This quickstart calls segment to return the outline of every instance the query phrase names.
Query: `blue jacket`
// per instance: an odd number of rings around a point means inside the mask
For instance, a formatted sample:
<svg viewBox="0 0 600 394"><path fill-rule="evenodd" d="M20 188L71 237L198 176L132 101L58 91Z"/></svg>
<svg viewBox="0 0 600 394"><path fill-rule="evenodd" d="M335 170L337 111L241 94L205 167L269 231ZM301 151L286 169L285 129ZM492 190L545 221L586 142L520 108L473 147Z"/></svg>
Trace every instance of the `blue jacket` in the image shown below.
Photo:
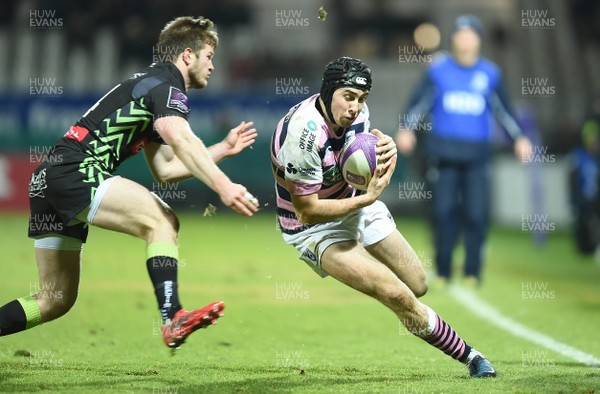
<svg viewBox="0 0 600 394"><path fill-rule="evenodd" d="M428 115L431 126L431 133L426 150L429 155L448 160L469 161L487 158L491 152L489 141L492 133L492 114L514 139L523 133L514 115L502 83L500 70L494 63L482 57L472 66L466 67L458 64L449 54L441 56L433 62L414 91L404 117L406 121L403 127L418 131L418 124Z"/></svg>

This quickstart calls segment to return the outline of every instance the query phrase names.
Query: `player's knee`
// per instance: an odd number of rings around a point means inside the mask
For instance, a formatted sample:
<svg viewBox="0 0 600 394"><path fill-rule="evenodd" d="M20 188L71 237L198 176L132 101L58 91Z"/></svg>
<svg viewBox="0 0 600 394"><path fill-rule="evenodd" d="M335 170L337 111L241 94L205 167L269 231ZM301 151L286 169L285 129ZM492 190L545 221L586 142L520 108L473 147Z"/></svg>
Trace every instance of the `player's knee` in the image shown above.
<svg viewBox="0 0 600 394"><path fill-rule="evenodd" d="M156 210L153 209L150 215L150 222L146 232L151 234L159 231L161 234L168 233L176 238L180 228L180 223L178 218L169 205L163 201L160 197L153 193L151 193L158 205Z"/></svg>
<svg viewBox="0 0 600 394"><path fill-rule="evenodd" d="M150 242L154 239L167 236L175 240L177 238L179 230L179 220L175 214L171 211L165 211L148 212L145 219L143 220L140 231L140 237Z"/></svg>
<svg viewBox="0 0 600 394"><path fill-rule="evenodd" d="M169 208L169 209L165 211L165 215L168 222L176 235L179 233L180 226L180 222L176 214Z"/></svg>
<svg viewBox="0 0 600 394"><path fill-rule="evenodd" d="M425 271L421 268L418 273L417 271L411 282L407 284L413 293L417 298L424 296L427 293L428 287L427 279Z"/></svg>
<svg viewBox="0 0 600 394"><path fill-rule="evenodd" d="M418 281L415 283L410 287L416 297L419 298L423 296L427 293L428 289L428 284L426 278L422 278L424 279Z"/></svg>
<svg viewBox="0 0 600 394"><path fill-rule="evenodd" d="M179 219L173 210L172 208L157 195L155 193L151 193L158 205L159 210L161 213L161 219L165 219L166 223L161 224L168 224L175 233L179 233Z"/></svg>
<svg viewBox="0 0 600 394"><path fill-rule="evenodd" d="M163 235L167 235L176 240L178 236L180 224L178 218L172 210L168 209L163 212L161 217L160 217L155 230Z"/></svg>

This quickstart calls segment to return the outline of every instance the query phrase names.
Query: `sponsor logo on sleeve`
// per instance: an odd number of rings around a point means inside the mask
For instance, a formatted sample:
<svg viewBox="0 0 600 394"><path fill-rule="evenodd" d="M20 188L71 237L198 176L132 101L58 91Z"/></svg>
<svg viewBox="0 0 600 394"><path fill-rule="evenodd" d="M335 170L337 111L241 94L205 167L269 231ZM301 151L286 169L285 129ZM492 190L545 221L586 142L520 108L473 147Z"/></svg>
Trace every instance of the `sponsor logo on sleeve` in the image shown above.
<svg viewBox="0 0 600 394"><path fill-rule="evenodd" d="M89 133L89 132L86 128L79 126L72 126L67 132L64 136L64 137L75 140L79 142L83 142L82 141Z"/></svg>
<svg viewBox="0 0 600 394"><path fill-rule="evenodd" d="M189 108L188 99L186 95L182 91L175 87L171 86L169 91L169 95L167 101L167 107L178 111L186 115L190 112Z"/></svg>
<svg viewBox="0 0 600 394"><path fill-rule="evenodd" d="M295 174L299 173L304 176L314 176L316 173L316 169L312 168L308 168L300 167L296 168L292 163L288 163L286 167L286 171L290 174Z"/></svg>

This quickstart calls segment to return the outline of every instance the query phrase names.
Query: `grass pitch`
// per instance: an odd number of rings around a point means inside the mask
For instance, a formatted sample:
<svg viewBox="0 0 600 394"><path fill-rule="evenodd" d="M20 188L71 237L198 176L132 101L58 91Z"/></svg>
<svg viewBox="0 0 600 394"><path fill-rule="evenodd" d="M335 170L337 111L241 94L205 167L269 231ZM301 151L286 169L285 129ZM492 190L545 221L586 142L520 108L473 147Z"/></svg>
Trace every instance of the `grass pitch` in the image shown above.
<svg viewBox="0 0 600 394"><path fill-rule="evenodd" d="M595 393L600 389L600 371L514 336L471 314L444 291L432 289L422 300L434 308L466 341L486 354L494 363L499 375L497 379L471 380L465 367L405 331L393 314L377 302L330 279L321 279L298 258L294 249L284 244L276 227L274 215L264 213L250 219L223 215L212 217L182 213L180 293L184 307L195 308L220 299L226 302L225 315L217 325L193 334L174 357L162 343L159 335L157 306L146 271L144 243L131 237L93 228L84 251L80 296L74 308L66 317L20 334L0 338L0 392L123 392L127 393L328 392L376 393L561 392ZM544 248L533 247L528 236L514 231L493 230L489 238L484 285L477 294L513 320L600 358L600 342L596 333L600 324L600 267L591 260L577 256L567 234L553 233ZM26 239L26 215L4 215L0 220L3 230L3 262L0 266L0 304L25 295L38 286L31 240ZM398 227L418 253L427 269L433 267L428 228L420 221L397 218Z"/></svg>

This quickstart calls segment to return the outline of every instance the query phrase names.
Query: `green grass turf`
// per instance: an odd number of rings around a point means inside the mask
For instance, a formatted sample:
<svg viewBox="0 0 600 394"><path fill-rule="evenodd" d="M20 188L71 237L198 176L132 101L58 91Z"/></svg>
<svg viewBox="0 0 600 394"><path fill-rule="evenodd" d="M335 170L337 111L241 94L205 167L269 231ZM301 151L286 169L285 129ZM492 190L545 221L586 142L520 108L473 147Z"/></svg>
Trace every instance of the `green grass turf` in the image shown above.
<svg viewBox="0 0 600 394"><path fill-rule="evenodd" d="M191 309L219 299L226 301L226 315L217 325L193 334L173 357L158 337L156 302L146 273L143 241L93 228L84 252L80 296L75 308L62 319L20 334L0 338L0 392L60 391L77 393L88 392L216 393L225 392L344 392L367 393L569 392L594 393L600 389L600 372L502 331L464 310L446 291L432 289L423 299L446 319L462 336L493 360L500 376L496 379L476 380L469 378L465 367L411 335L399 325L394 315L375 301L330 279L321 279L297 257L295 250L282 241L272 214L264 213L250 219L221 214L210 218L190 213L182 215L180 289L183 305ZM525 325L600 358L598 331L600 324L600 266L575 254L568 234L553 233L544 248L533 247L528 235L496 228L489 237L484 285L478 294L508 316ZM38 285L31 241L25 237L27 223L24 215L3 215L0 219L3 235L3 261L0 265L0 304L26 294ZM396 223L429 268L433 263L428 231L424 222L399 218ZM545 288L529 296L523 292L527 285Z"/></svg>

